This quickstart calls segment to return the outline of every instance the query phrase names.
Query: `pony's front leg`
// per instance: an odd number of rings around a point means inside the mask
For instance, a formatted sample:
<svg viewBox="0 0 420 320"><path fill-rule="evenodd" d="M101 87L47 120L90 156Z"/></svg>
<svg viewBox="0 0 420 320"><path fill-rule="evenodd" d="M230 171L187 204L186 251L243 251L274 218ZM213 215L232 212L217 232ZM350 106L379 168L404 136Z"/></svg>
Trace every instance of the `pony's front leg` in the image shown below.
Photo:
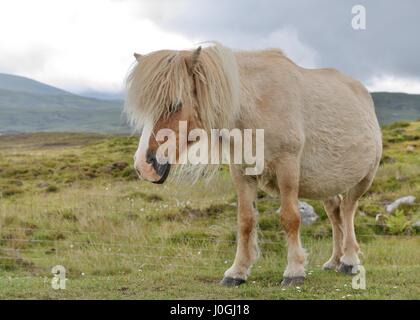
<svg viewBox="0 0 420 320"><path fill-rule="evenodd" d="M302 247L300 239L300 213L298 207L299 166L298 165L299 161L296 159L286 159L282 161L277 170L277 177L281 198L280 222L286 232L288 249L286 270L284 271L282 285L293 285L303 283L305 278L305 253Z"/></svg>
<svg viewBox="0 0 420 320"><path fill-rule="evenodd" d="M252 264L258 257L259 253L257 241L257 232L256 228L257 224L257 218L258 212L256 208L256 201L257 183L255 178L243 175L240 169L231 164L230 171L237 191L238 205L238 214L237 218L238 222L237 247L236 255L233 264L225 273L221 284L229 286L236 286L245 282L249 274Z"/></svg>

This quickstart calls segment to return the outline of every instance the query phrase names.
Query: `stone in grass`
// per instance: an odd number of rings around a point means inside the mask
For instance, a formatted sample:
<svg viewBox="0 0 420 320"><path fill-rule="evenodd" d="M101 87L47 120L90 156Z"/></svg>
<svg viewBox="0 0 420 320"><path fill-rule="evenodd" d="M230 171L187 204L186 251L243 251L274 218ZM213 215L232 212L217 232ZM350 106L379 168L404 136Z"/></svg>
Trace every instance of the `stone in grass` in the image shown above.
<svg viewBox="0 0 420 320"><path fill-rule="evenodd" d="M414 203L416 199L414 196L410 195L411 196L407 196L399 198L390 204L389 203L386 207L386 211L389 215L390 214L394 211L402 204L410 204Z"/></svg>
<svg viewBox="0 0 420 320"><path fill-rule="evenodd" d="M360 211L358 212L360 216L365 217L368 215L363 211Z"/></svg>
<svg viewBox="0 0 420 320"><path fill-rule="evenodd" d="M303 225L312 225L319 217L312 206L305 202L301 202L300 200L299 205L299 209L301 216L301 221Z"/></svg>
<svg viewBox="0 0 420 320"><path fill-rule="evenodd" d="M409 153L413 153L415 150L415 146L413 145L409 145L406 147L406 151Z"/></svg>
<svg viewBox="0 0 420 320"><path fill-rule="evenodd" d="M300 200L298 204L301 217L301 223L304 225L312 225L319 217L312 206L305 202L301 201ZM279 213L281 209L280 207L277 211Z"/></svg>
<svg viewBox="0 0 420 320"><path fill-rule="evenodd" d="M383 227L386 226L386 216L383 214L378 214L375 216L375 220L376 224Z"/></svg>

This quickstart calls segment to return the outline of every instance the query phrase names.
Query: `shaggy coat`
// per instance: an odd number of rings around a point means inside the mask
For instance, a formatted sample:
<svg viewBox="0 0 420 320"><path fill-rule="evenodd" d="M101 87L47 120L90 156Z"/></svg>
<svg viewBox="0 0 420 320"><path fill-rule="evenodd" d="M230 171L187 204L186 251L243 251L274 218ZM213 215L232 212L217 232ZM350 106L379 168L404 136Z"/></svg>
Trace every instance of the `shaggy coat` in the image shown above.
<svg viewBox="0 0 420 320"><path fill-rule="evenodd" d="M158 145L152 134L161 127L175 127L175 122L186 119L192 126L207 129L215 128L264 129L264 147L265 169L261 175L252 177L244 176L243 167L239 165L230 165L231 173L238 195L238 244L235 262L226 272L222 283L228 285L238 285L246 280L253 262L258 256L256 224L257 226L256 192L257 186L270 193L279 196L281 201L280 221L287 234L288 248L288 264L284 274L283 285L301 283L305 276L305 255L299 237L300 216L297 205L299 197L322 200L333 227L333 252L331 258L324 264L325 269L337 268L344 273L357 273L359 247L354 233L354 216L359 198L364 194L371 184L380 161L382 149L381 134L371 96L361 83L333 69L307 69L297 66L279 50L249 51L234 52L218 43L202 50L190 51L158 51L145 56L136 55L138 62L128 77L127 86L128 90L126 110L133 124L144 130L136 155L135 166L140 175L147 180L155 181L159 176L146 158ZM182 104L182 109L174 112L172 106Z"/></svg>

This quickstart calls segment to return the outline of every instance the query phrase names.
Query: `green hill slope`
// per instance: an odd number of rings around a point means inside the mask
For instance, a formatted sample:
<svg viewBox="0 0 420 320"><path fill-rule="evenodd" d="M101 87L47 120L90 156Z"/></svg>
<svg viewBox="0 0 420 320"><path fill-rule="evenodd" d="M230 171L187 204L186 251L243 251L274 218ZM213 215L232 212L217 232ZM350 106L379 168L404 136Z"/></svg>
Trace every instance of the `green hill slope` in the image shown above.
<svg viewBox="0 0 420 320"><path fill-rule="evenodd" d="M420 95L400 93L380 92L372 93L372 97L375 103L376 111L380 124L388 124L396 121L405 120L415 120L420 119Z"/></svg>
<svg viewBox="0 0 420 320"><path fill-rule="evenodd" d="M0 73L0 89L11 91L41 94L47 94L51 95L52 94L56 95L67 94L72 94L68 92L46 84L42 83L41 82L24 77L13 75Z"/></svg>
<svg viewBox="0 0 420 320"><path fill-rule="evenodd" d="M103 100L79 96L51 86L26 78L12 75L0 74L0 132L26 132L49 131L96 132L125 133L130 131L121 114L122 112L123 100Z"/></svg>
<svg viewBox="0 0 420 320"><path fill-rule="evenodd" d="M122 114L123 100L106 100L84 97L26 78L12 75L0 74L0 132L26 132L51 131L126 133L131 132ZM381 124L387 124L402 120L415 120L420 119L420 95L414 95L399 93L376 92L371 94L375 103L377 116Z"/></svg>
<svg viewBox="0 0 420 320"><path fill-rule="evenodd" d="M114 133L131 131L125 123L122 113L123 101L106 101L82 97L75 95L48 95L0 90L0 132L31 132L44 131L99 132L109 132Z"/></svg>

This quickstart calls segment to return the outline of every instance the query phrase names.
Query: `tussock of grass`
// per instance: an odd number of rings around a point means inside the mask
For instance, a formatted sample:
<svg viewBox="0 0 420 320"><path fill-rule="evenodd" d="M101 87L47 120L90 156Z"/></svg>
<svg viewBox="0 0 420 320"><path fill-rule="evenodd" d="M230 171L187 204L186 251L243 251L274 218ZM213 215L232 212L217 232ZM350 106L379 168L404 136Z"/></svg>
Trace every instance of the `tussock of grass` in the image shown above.
<svg viewBox="0 0 420 320"><path fill-rule="evenodd" d="M136 199L140 198L148 202L159 202L164 200L164 198L158 194L152 193L153 194L148 194L143 192L137 191L136 191L123 196L123 198L132 199Z"/></svg>

